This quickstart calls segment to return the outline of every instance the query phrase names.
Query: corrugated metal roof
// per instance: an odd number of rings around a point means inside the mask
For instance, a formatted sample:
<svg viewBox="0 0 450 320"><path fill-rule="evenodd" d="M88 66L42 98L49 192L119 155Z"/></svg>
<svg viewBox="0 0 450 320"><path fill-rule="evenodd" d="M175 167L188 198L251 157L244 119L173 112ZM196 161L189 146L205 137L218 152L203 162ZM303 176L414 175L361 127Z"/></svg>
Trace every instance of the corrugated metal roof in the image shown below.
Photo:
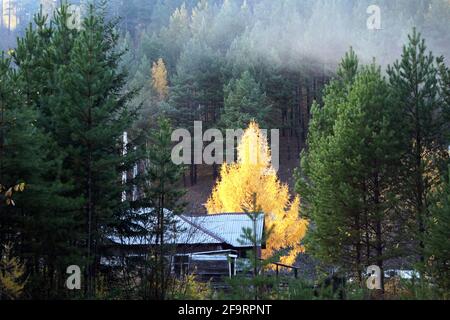
<svg viewBox="0 0 450 320"><path fill-rule="evenodd" d="M202 230L204 230L222 239L224 243L230 244L234 247L245 247L252 246L252 243L247 239L242 239L244 229L250 228L253 232L254 228L254 222L247 214L237 213L226 213L222 214L201 216L192 216L184 217ZM262 237L264 222L264 217L261 213L256 220L256 233L258 241L261 241Z"/></svg>
<svg viewBox="0 0 450 320"><path fill-rule="evenodd" d="M205 215L200 216L186 215L175 216L176 225L175 230L167 231L166 240L166 244L228 244L234 247L247 247L252 246L251 242L242 238L244 228L254 229L254 225L253 221L247 214L239 213L225 213L227 214ZM155 244L155 237L145 236L121 237L113 235L107 238L116 244L131 245L144 245ZM256 229L257 239L261 240L263 232L264 220L264 215L259 215L256 221ZM140 214L146 212L145 210L139 210Z"/></svg>
<svg viewBox="0 0 450 320"><path fill-rule="evenodd" d="M220 244L223 242L200 230L187 221L178 216L174 217L176 227L175 230L170 230L166 232L166 236L165 241L168 244ZM108 239L117 244L128 245L149 245L157 243L155 237L151 236L136 236L126 237L114 236L110 236Z"/></svg>

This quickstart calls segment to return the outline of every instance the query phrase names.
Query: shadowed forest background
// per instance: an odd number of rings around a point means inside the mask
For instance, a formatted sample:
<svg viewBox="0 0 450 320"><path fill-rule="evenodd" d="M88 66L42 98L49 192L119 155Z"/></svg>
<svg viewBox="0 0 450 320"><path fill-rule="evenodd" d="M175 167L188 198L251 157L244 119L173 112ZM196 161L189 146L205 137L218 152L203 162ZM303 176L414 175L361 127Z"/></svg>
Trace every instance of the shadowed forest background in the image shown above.
<svg viewBox="0 0 450 320"><path fill-rule="evenodd" d="M2 0L0 10L0 115L0 211L0 298L181 299L245 298L296 299L373 298L448 299L450 287L450 186L449 175L450 109L449 103L450 1L446 0L282 0L191 0L69 1L81 8L81 28L68 28L73 8L55 1ZM261 261L254 260L252 277L231 279L226 292L217 292L190 275L182 279L172 278L166 258L174 249L163 245L165 230L174 225L174 215L234 212L254 213L263 211L267 226L274 226ZM256 140L263 160L257 167L249 166L242 150L235 166L205 165L176 166L170 161L172 129L183 128L193 132L194 121L202 121L204 129L247 129L247 136ZM111 234L123 236L147 233L162 244L132 271L111 275L102 262L102 249ZM365 289L366 267L375 264L386 270L408 270L413 278L382 277L382 289L370 293ZM273 174L266 140L260 137L259 129L280 129L280 170ZM67 265L83 266L83 289L69 292L65 287ZM269 263L277 260L299 268L300 279L271 276ZM367 7L374 4L381 8L381 30L367 29ZM152 208L145 217L135 214L141 208ZM243 190L238 197L232 191Z"/></svg>

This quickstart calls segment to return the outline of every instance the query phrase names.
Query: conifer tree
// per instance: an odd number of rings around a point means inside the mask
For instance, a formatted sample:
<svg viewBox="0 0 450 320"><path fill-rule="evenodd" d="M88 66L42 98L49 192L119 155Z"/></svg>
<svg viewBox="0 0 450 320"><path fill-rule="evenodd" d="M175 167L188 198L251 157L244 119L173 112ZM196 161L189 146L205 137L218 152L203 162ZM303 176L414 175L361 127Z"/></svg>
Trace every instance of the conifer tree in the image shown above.
<svg viewBox="0 0 450 320"><path fill-rule="evenodd" d="M308 134L308 153L304 155L305 161L302 167L307 167L308 162L306 158L314 154L314 149L320 146L322 139L326 139L328 135L333 134L333 124L337 116L337 113L339 109L346 100L346 98L357 74L359 66L359 60L352 47L347 53L346 53L338 67L336 74L337 76L330 84L325 87L323 97L323 106L321 106L315 101L311 110L312 117Z"/></svg>
<svg viewBox="0 0 450 320"><path fill-rule="evenodd" d="M302 156L302 168L297 174L297 190L305 195L305 210L315 225L308 234L307 249L322 261L352 272L362 281L362 265L377 264L382 268L385 259L390 255L394 255L392 237L403 231L396 229L395 217L398 210L398 204L395 200L401 165L399 151L403 141L396 136L399 111L390 99L388 86L375 65L363 68L357 72L356 56L351 52L343 60L338 73L341 80L334 81L325 91L324 104L323 108L315 107L309 138L309 148Z"/></svg>
<svg viewBox="0 0 450 320"><path fill-rule="evenodd" d="M107 22L94 6L90 6L88 14L83 21L81 30L74 43L62 88L64 104L60 105L54 116L56 125L55 136L60 147L64 146L66 153L64 164L68 179L74 183L74 192L83 203L76 217L83 222L83 227L77 231L83 235L81 244L85 249L85 293L91 298L94 292L99 260L98 249L106 232L117 223L126 204L121 201L124 188L120 179L121 172L126 171L134 166L134 153L131 149L125 156L121 154L123 148L122 139L123 133L130 128L135 117L135 111L129 109L127 104L134 92L121 92L125 85L126 75L118 67L122 52L116 52L118 36L114 30L115 24Z"/></svg>
<svg viewBox="0 0 450 320"><path fill-rule="evenodd" d="M35 114L32 110L24 108L21 104L17 96L17 77L11 66L11 59L2 53L0 60L0 174L1 194L2 200L0 203L0 244L6 244L6 241L12 241L16 229L24 227L18 225L20 211L15 207L15 202L11 202L12 194L14 186L20 183L24 183L25 179L31 179L35 182L34 170L38 169L29 163L28 157L32 157L36 151L33 136L33 130L32 126Z"/></svg>
<svg viewBox="0 0 450 320"><path fill-rule="evenodd" d="M240 78L235 80L233 79L224 89L225 100L224 101L224 109L221 116L222 127L229 129L239 129L246 128L253 119L264 128L267 128L268 117L271 107L268 99L258 83L252 78L251 73L247 71L242 74Z"/></svg>
<svg viewBox="0 0 450 320"><path fill-rule="evenodd" d="M309 147L302 153L300 167L296 172L296 191L302 195L304 207L303 211L305 216L320 224L323 220L323 236L319 239L323 242L338 243L338 229L332 226L345 224L342 217L336 214L332 214L334 200L332 196L334 187L330 182L331 176L322 174L326 167L321 163L333 158L328 147L329 141L334 133L334 125L339 109L343 108L347 96L357 74L359 62L357 57L352 48L341 61L337 73L338 77L334 80L324 89L323 106L315 103L312 108L312 118L310 124L307 143ZM345 248L339 245L337 252L335 248L328 250L326 245L316 245L313 240L309 245L311 251L323 257L341 257L347 256L339 251ZM323 215L323 219L319 216L315 218L315 212Z"/></svg>
<svg viewBox="0 0 450 320"><path fill-rule="evenodd" d="M175 165L172 161L171 157L172 151L172 144L171 140L172 130L169 120L161 117L158 121L158 127L151 130L148 137L146 155L146 168L145 172L146 186L144 190L145 198L141 200L151 209L146 214L149 220L153 222L150 231L156 239L158 246L155 253L153 274L152 272L154 287L153 298L164 300L167 294L167 289L170 284L170 267L167 263L166 258L171 254L173 249L168 242L167 235L172 234L177 232L177 226L173 215L181 212L184 205L180 200L185 192L177 186L183 173L183 167Z"/></svg>
<svg viewBox="0 0 450 320"><path fill-rule="evenodd" d="M192 35L190 27L190 18L188 10L184 3L171 13L168 26L161 29L160 35L161 39L161 45L163 48L165 53L164 57L170 74L175 73L179 59L186 44Z"/></svg>
<svg viewBox="0 0 450 320"><path fill-rule="evenodd" d="M17 48L12 53L14 63L18 66L17 71L17 87L24 110L34 113L33 129L37 131L35 138L40 141L32 143L37 149L31 157L37 159L33 162L38 167L34 172L35 177L41 179L28 189L30 193L37 187L39 188L39 201L34 200L27 192L23 194L24 200L29 198L31 205L21 209L27 214L26 227L22 232L23 237L28 244L23 246L28 249L23 251L30 276L27 286L34 296L65 296L62 292L66 266L79 263L79 251L76 247L78 224L74 212L81 205L78 196L74 194L72 182L63 168L63 160L66 155L65 146L58 145L55 137L57 124L53 116L62 100L63 69L70 61L69 54L77 31L67 29L66 24L69 18L68 7L64 3L55 13L51 26L47 16L40 12L34 18L35 26L30 24L24 37L18 40ZM20 201L24 205L29 201Z"/></svg>
<svg viewBox="0 0 450 320"><path fill-rule="evenodd" d="M205 41L201 39L193 38L185 47L178 62L176 75L174 76L170 90L170 105L173 108L170 113L170 117L174 125L188 129L193 134L193 129L194 121L202 121L205 129L209 128L216 124L219 118L220 111L223 105L223 82L221 73L222 61L216 52L211 49ZM192 185L197 184L197 167L192 158L190 169L190 181Z"/></svg>
<svg viewBox="0 0 450 320"><path fill-rule="evenodd" d="M450 68L446 66L444 57L440 57L438 60L440 80L440 86L441 92L440 94L442 99L443 111L443 115L445 118L445 122L446 124L444 128L449 128L450 124ZM450 130L448 129L446 130L447 136L447 140L450 141Z"/></svg>
<svg viewBox="0 0 450 320"><path fill-rule="evenodd" d="M433 204L430 209L431 213L428 223L429 226L425 243L427 262L427 270L438 287L444 299L448 299L450 294L450 274L449 270L450 258L450 174L447 172L444 176L442 185L433 196Z"/></svg>
<svg viewBox="0 0 450 320"><path fill-rule="evenodd" d="M399 136L403 134L405 141L405 157L404 161L410 172L404 179L404 196L411 214L411 228L416 237L418 244L414 253L418 255L422 264L424 264L424 238L427 227L426 222L429 216L429 207L428 209L430 191L439 181L440 176L439 172L443 167L443 161L447 156L448 143L445 138L448 131L445 115L445 110L439 99L438 70L435 58L432 53L427 51L425 41L415 28L409 38L408 44L404 47L401 59L388 68L388 72L391 86L396 98L396 102L400 105L404 116Z"/></svg>
<svg viewBox="0 0 450 320"><path fill-rule="evenodd" d="M360 73L356 78L348 96L348 102L338 112L334 135L330 140L329 148L336 148L337 154L327 162L336 161L331 167L335 173L331 179L336 179L334 183L336 200L335 206L338 213L349 219L344 228L347 233L342 235L342 239L350 238L355 251L355 270L361 278L361 264L376 264L383 270L384 260L396 256L395 247L401 244L406 230L402 229L403 221L398 219L400 210L399 203L396 199L398 192L399 179L402 175L401 166L401 152L402 140L397 138L397 127L399 115L396 105L391 103L388 86L381 76L381 71L374 65L362 69ZM382 276L381 282L383 290L384 281Z"/></svg>
<svg viewBox="0 0 450 320"><path fill-rule="evenodd" d="M171 97L170 101L172 105L176 110L174 118L180 121L175 122L186 128L192 127L194 119L205 122L203 126L208 127L217 122L220 110L223 105L224 98L223 87L223 81L221 73L222 61L219 55L203 39L193 38L184 48L177 65L176 73L171 90Z"/></svg>
<svg viewBox="0 0 450 320"><path fill-rule="evenodd" d="M65 272L66 263L65 258L72 249L70 243L74 221L69 213L73 208L72 203L62 196L66 186L61 182L59 170L61 163L59 158L54 158L52 151L55 145L49 134L45 133L39 125L41 116L37 101L39 96L36 91L44 92L44 89L39 87L38 80L42 78L38 70L27 72L27 63L31 60L19 60L24 69L13 70L10 64L10 59L3 55L1 61L2 70L0 84L2 111L2 153L0 157L0 172L2 184L11 186L21 182L27 182L27 187L22 194L17 194L14 198L16 205L2 209L1 235L11 241L15 241L20 234L21 250L21 256L27 267L27 274L30 280L27 284L27 289L37 296L54 295L61 286L61 277ZM17 51L14 60L22 54L20 46L32 46L31 38L36 38L30 29L28 42L21 42ZM48 267L42 269L42 264ZM40 84L44 86L45 81Z"/></svg>

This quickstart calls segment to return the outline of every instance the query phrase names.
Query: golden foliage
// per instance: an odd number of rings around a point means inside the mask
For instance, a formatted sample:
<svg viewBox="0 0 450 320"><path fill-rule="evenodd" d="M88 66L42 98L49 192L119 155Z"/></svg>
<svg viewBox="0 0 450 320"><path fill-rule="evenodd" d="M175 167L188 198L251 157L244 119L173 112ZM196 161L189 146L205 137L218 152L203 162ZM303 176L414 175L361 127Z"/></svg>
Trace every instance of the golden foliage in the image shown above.
<svg viewBox="0 0 450 320"><path fill-rule="evenodd" d="M0 292L6 296L10 299L14 299L19 298L21 294L25 285L26 281L22 280L25 270L24 266L19 262L18 258L12 256L12 245L5 245L0 261Z"/></svg>
<svg viewBox="0 0 450 320"><path fill-rule="evenodd" d="M298 196L291 202L287 186L280 183L271 163L271 155L267 140L256 123L252 122L246 130L238 147L238 159L237 163L223 165L221 169L221 178L217 183L206 205L207 210L209 214L214 214L226 212L251 212L254 206L253 198L256 193L256 204L265 214L266 230L272 230L267 240L266 248L263 252L263 257L266 258L271 256L280 249L287 249L288 253L281 257L281 262L290 265L294 264L296 256L305 250L300 243L305 234L308 224L306 220L300 218L299 213L300 201Z"/></svg>
<svg viewBox="0 0 450 320"><path fill-rule="evenodd" d="M183 277L174 279L174 282L171 289L171 299L180 300L210 300L213 294L209 282L202 282L198 281L195 275L190 274Z"/></svg>
<svg viewBox="0 0 450 320"><path fill-rule="evenodd" d="M15 202L12 198L13 194L13 192L23 192L25 188L25 183L22 182L14 186L10 187L9 188L0 184L0 199L4 198L5 202L7 206L11 206L9 205L15 206Z"/></svg>
<svg viewBox="0 0 450 320"><path fill-rule="evenodd" d="M152 72L152 85L155 90L158 94L160 100L164 100L167 96L169 91L168 86L167 74L167 70L164 62L161 58L157 60L159 61L153 63Z"/></svg>

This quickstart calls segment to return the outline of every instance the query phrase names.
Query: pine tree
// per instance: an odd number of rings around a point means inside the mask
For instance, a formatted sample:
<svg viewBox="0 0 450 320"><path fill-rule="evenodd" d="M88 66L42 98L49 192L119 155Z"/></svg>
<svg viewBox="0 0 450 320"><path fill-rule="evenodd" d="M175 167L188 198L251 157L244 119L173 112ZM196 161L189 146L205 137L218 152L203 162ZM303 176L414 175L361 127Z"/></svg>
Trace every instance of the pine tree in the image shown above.
<svg viewBox="0 0 450 320"><path fill-rule="evenodd" d="M223 82L221 73L222 61L220 57L201 39L193 38L185 47L178 62L176 75L174 76L170 90L170 104L173 109L169 114L174 125L187 129L193 134L194 121L202 121L205 129L212 127L217 123L221 109L223 105ZM190 179L191 185L197 184L197 166L192 160L190 168Z"/></svg>
<svg viewBox="0 0 450 320"><path fill-rule="evenodd" d="M440 57L438 60L440 80L440 91L441 89L440 95L442 99L443 110L443 114L445 123L450 123L450 68L446 66L444 57ZM450 130L447 130L447 140L450 141Z"/></svg>
<svg viewBox="0 0 450 320"><path fill-rule="evenodd" d="M306 248L324 264L343 266L358 273L357 251L358 233L351 232L355 220L351 215L357 216L355 208L347 208L341 198L347 198L348 205L354 207L358 202L358 195L348 183L348 173L337 159L342 159L343 156L333 142L336 127L335 123L338 115L344 107L346 101L345 96L349 91L356 75L352 66L357 66L356 56L346 56L343 60L340 67L342 74L352 74L351 78L342 77L329 85L324 91L324 106L315 105L312 110L312 117L308 137L308 150L302 154L301 165L297 173L297 180L296 189L303 197L304 211L311 220L314 226L307 235Z"/></svg>
<svg viewBox="0 0 450 320"><path fill-rule="evenodd" d="M222 127L228 129L239 129L246 128L252 120L253 120L260 124L263 128L267 128L268 118L271 106L265 94L258 83L252 78L251 73L247 71L242 74L240 78L235 80L233 79L224 89L225 100L224 101L224 109L221 116Z"/></svg>
<svg viewBox="0 0 450 320"><path fill-rule="evenodd" d="M15 232L19 227L19 211L16 207L12 195L15 186L20 183L24 183L25 179L31 180L35 182L34 170L39 169L29 162L28 157L32 157L36 151L34 143L40 143L34 140L33 133L33 125L35 113L31 110L27 110L21 105L17 95L17 77L11 66L11 58L6 57L3 52L0 61L0 174L1 196L0 209L0 244L6 244L7 240L11 241Z"/></svg>
<svg viewBox="0 0 450 320"><path fill-rule="evenodd" d="M323 97L323 106L321 106L316 102L312 105L311 112L312 117L308 134L308 154L304 154L305 161L304 165L306 166L308 161L306 159L309 155L314 153L314 149L320 146L322 139L326 139L328 135L332 134L333 130L333 125L339 109L346 100L347 96L357 74L359 66L359 60L352 47L347 53L346 53L338 67L336 74L337 76L330 84L325 87Z"/></svg>
<svg viewBox="0 0 450 320"><path fill-rule="evenodd" d="M174 118L180 120L175 124L179 124L186 128L192 127L194 120L204 121L204 126L208 127L217 122L220 110L223 105L223 83L221 71L222 61L219 55L202 39L194 38L185 46L177 65L177 70L171 90L171 97L170 102L176 110Z"/></svg>
<svg viewBox="0 0 450 320"><path fill-rule="evenodd" d="M326 263L337 263L343 265L346 261L336 261L340 257L344 260L347 256L351 261L354 253L344 252L349 246L341 246L343 240L352 240L341 236L345 233L344 229L334 227L348 224L342 216L332 212L339 202L333 198L335 186L331 182L332 177L323 171L328 170L327 163L336 156L332 154L333 150L329 148L330 140L334 133L334 126L339 109L343 108L347 96L357 74L359 63L357 56L352 49L342 59L337 72L338 77L334 80L324 89L323 106L314 103L311 111L312 115L307 140L308 148L302 153L300 167L296 172L296 191L302 195L304 207L303 211L306 217L314 221L314 224L322 225L320 229L310 229L312 234L320 233L319 241L309 241L309 250L322 259Z"/></svg>
<svg viewBox="0 0 450 320"><path fill-rule="evenodd" d="M174 10L169 19L169 26L162 28L160 32L161 44L165 54L163 56L170 74L175 73L179 59L184 47L191 37L190 20L189 13L185 4L183 4ZM168 4L162 4L163 6ZM161 20L161 17L157 18Z"/></svg>
<svg viewBox="0 0 450 320"><path fill-rule="evenodd" d="M43 102L42 97L47 95L51 89L46 85L48 81L48 76L51 72L51 61L49 49L50 45L50 40L53 33L53 28L49 26L48 16L43 15L42 10L34 16L34 20L35 28L31 23L26 30L23 38L18 38L17 47L11 54L14 59L14 63L19 67L18 71L22 82L24 98L24 102L27 106L36 108L40 111L38 116L48 114L48 110L42 110L48 108Z"/></svg>
<svg viewBox="0 0 450 320"><path fill-rule="evenodd" d="M428 200L431 189L439 182L439 173L442 168L442 161L447 155L448 144L445 139L448 128L441 104L439 100L438 71L435 58L431 52L427 52L425 41L415 28L409 38L409 43L404 47L401 59L388 68L388 72L391 86L404 115L402 127L404 131L405 145L405 164L411 172L405 178L405 199L410 205L412 217L414 221L411 226L418 242L415 252L420 258L420 263L424 265L424 238L427 227L426 222L429 216Z"/></svg>
<svg viewBox="0 0 450 320"><path fill-rule="evenodd" d="M166 297L169 284L170 269L166 262L167 256L171 254L173 249L168 243L167 234L176 232L177 226L173 215L181 212L184 205L180 200L184 194L183 190L177 187L183 172L183 168L174 164L171 159L172 147L171 137L172 129L169 121L163 117L158 120L158 128L152 129L148 137L146 155L146 168L145 172L146 186L144 191L145 197L142 201L151 209L147 214L150 221L154 221L150 231L156 238L156 243L158 247L155 253L154 270L153 274L155 286L153 298L164 300Z"/></svg>
<svg viewBox="0 0 450 320"><path fill-rule="evenodd" d="M430 209L431 213L428 223L429 226L425 243L427 262L427 269L433 280L440 290L444 299L448 299L450 294L450 274L449 270L450 258L450 174L447 173L442 185L434 195L433 204Z"/></svg>
<svg viewBox="0 0 450 320"><path fill-rule="evenodd" d="M401 164L399 151L403 141L396 136L399 111L389 98L389 86L381 76L381 71L374 65L357 70L357 57L351 52L343 60L338 72L340 79L331 83L325 91L324 104L323 108L315 107L309 135L309 148L302 156L301 171L297 171L297 190L304 195L305 208L314 225L308 234L306 249L325 263L340 267L345 271L353 272L362 282L362 265L377 264L382 268L385 259L394 255L393 244L397 232L402 233L397 227L395 216L398 211L398 204L395 200Z"/></svg>
<svg viewBox="0 0 450 320"><path fill-rule="evenodd" d="M397 137L397 125L399 121L399 113L396 105L392 103L389 97L389 87L381 76L381 71L374 64L363 69L356 78L348 97L348 101L338 113L334 136L331 140L331 148L337 148L338 154L331 160L338 162L334 167L335 174L333 179L337 179L335 192L340 192L336 206L344 205L341 209L343 214L348 216L354 222L346 226L349 234L345 235L354 241L356 270L361 278L361 264L376 264L383 270L384 261L397 255L395 249L397 245L403 244L405 231L402 227L403 222L398 217L400 203L396 199L398 192L399 179L402 175L401 166L401 154L402 140ZM382 278L382 290L384 283Z"/></svg>

